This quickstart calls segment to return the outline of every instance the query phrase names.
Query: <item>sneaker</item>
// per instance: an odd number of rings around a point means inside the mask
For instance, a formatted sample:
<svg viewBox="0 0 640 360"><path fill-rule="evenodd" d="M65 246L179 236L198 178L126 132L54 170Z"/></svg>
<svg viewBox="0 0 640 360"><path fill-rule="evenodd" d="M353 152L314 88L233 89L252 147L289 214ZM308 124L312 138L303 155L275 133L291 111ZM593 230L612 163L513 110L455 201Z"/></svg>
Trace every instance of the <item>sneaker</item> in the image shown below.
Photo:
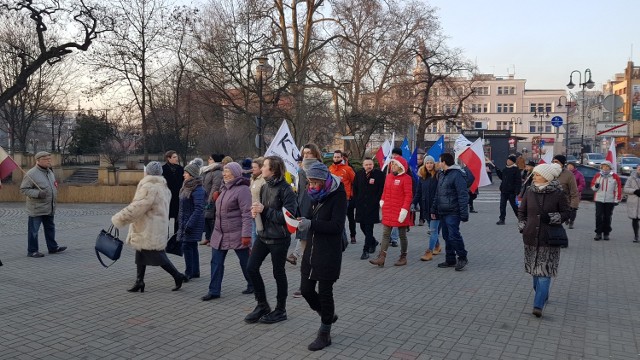
<svg viewBox="0 0 640 360"><path fill-rule="evenodd" d="M534 306L532 313L534 315L538 318L540 318L542 315L542 309L535 307Z"/></svg>
<svg viewBox="0 0 640 360"><path fill-rule="evenodd" d="M598 232L594 238L595 241L598 241L602 239L602 235L599 233Z"/></svg>
<svg viewBox="0 0 640 360"><path fill-rule="evenodd" d="M220 295L206 294L205 296L201 297L201 300L204 301L209 301L211 300L220 298Z"/></svg>
<svg viewBox="0 0 640 360"><path fill-rule="evenodd" d="M455 263L451 264L445 261L445 262L440 263L436 266L438 267L441 268L445 268L454 267L457 265Z"/></svg>
<svg viewBox="0 0 640 360"><path fill-rule="evenodd" d="M30 257L39 258L46 256L45 255L41 253L36 251L36 252L30 253L26 256Z"/></svg>
<svg viewBox="0 0 640 360"><path fill-rule="evenodd" d="M390 244L391 247L398 247L398 242L396 241L392 241Z"/></svg>
<svg viewBox="0 0 640 360"><path fill-rule="evenodd" d="M65 246L58 246L57 248L53 250L49 250L49 254L53 254L62 252L66 250L68 248Z"/></svg>
<svg viewBox="0 0 640 360"><path fill-rule="evenodd" d="M260 318L259 322L267 324L270 324L287 320L287 314L285 309L281 309L277 308L276 309Z"/></svg>
<svg viewBox="0 0 640 360"><path fill-rule="evenodd" d="M455 266L455 270L458 271L462 271L465 266L467 265L468 261L467 259L458 259L457 263Z"/></svg>
<svg viewBox="0 0 640 360"><path fill-rule="evenodd" d="M367 250L363 250L363 252L360 258L361 260L365 260L369 258L370 257L369 255L369 251Z"/></svg>
<svg viewBox="0 0 640 360"><path fill-rule="evenodd" d="M505 225L505 221L503 220L498 220L500 221L496 222L496 225Z"/></svg>
<svg viewBox="0 0 640 360"><path fill-rule="evenodd" d="M610 241L609 234L604 234L603 239L604 240L608 241L609 239Z"/></svg>
<svg viewBox="0 0 640 360"><path fill-rule="evenodd" d="M293 293L293 297L295 298L299 298L302 297L302 294L299 288L298 290L297 290Z"/></svg>

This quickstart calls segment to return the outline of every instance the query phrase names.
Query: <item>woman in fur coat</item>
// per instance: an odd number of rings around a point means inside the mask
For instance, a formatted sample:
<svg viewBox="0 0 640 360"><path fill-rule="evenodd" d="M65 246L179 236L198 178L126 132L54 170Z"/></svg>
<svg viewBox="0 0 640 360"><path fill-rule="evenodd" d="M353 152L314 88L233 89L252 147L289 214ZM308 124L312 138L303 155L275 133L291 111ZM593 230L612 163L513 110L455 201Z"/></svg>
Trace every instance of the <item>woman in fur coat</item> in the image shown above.
<svg viewBox="0 0 640 360"><path fill-rule="evenodd" d="M548 243L547 228L551 225L561 226L563 222L567 221L570 215L570 208L567 197L563 193L562 188L557 179L562 169L554 164L540 164L533 169L533 181L531 186L526 190L518 211L518 227L523 236L525 260L525 271L533 276L533 286L535 292L533 314L537 317L541 317L543 309L548 299L551 282L551 278L556 276L559 264L560 247L551 247Z"/></svg>
<svg viewBox="0 0 640 360"><path fill-rule="evenodd" d="M625 194L627 194L627 212L628 216L632 221L632 226L634 234L633 242L638 244L639 240L640 214L640 165L631 175L627 180L623 189Z"/></svg>
<svg viewBox="0 0 640 360"><path fill-rule="evenodd" d="M184 182L179 194L179 200L180 204L178 216L179 226L177 236L177 240L182 242L185 264L185 274L188 279L200 277L199 257L198 244L201 239L204 228L204 208L206 201L206 194L202 183L202 179L199 175L199 167L194 164L189 164L184 169Z"/></svg>
<svg viewBox="0 0 640 360"><path fill-rule="evenodd" d="M146 167L146 175L138 184L133 201L125 208L112 217L112 222L116 228L121 228L130 223L131 225L125 242L136 250L135 261L137 268L137 278L136 282L129 292L144 292L145 285L144 278L146 266L160 266L175 279L175 287L171 290L175 291L179 289L186 278L175 267L168 258L165 252L167 241L167 230L169 226L169 208L172 195L162 174L162 164L153 160Z"/></svg>

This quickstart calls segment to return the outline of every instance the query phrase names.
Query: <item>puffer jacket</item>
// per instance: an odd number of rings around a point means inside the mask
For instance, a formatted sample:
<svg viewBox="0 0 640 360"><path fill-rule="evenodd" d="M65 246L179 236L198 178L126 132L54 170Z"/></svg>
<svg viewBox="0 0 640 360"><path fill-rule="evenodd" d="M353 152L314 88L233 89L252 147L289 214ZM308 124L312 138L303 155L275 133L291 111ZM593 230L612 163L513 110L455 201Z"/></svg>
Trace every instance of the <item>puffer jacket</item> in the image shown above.
<svg viewBox="0 0 640 360"><path fill-rule="evenodd" d="M178 241L192 242L201 241L204 228L204 206L206 202L205 196L205 191L202 185L198 185L191 193L191 197L179 197L179 211L177 221L179 221L179 227L177 237Z"/></svg>
<svg viewBox="0 0 640 360"><path fill-rule="evenodd" d="M131 223L126 240L126 243L136 250L164 250L168 239L169 217L169 210L171 198L171 193L167 186L166 180L161 176L147 175L139 182L133 199L131 203L112 217L111 221L117 228L121 228Z"/></svg>
<svg viewBox="0 0 640 360"><path fill-rule="evenodd" d="M620 177L615 173L610 173L604 176L601 171L592 178L591 187L594 192L594 202L611 203L619 203L622 199L622 187Z"/></svg>
<svg viewBox="0 0 640 360"><path fill-rule="evenodd" d="M243 177L240 177L222 185L220 194L216 202L216 219L214 229L211 238L210 246L215 249L224 250L245 248L242 244L241 238L246 237L251 237L251 193L249 187L249 180Z"/></svg>
<svg viewBox="0 0 640 360"><path fill-rule="evenodd" d="M333 164L329 167L329 171L334 175L338 177L344 186L347 198L347 201L351 199L353 195L352 187L355 179L355 173L353 169L347 164Z"/></svg>
<svg viewBox="0 0 640 360"><path fill-rule="evenodd" d="M298 206L296 196L291 187L283 178L277 179L271 178L261 187L260 196L260 201L264 208L261 214L260 214L263 226L263 231L258 231L259 239L266 244L272 244L281 243L290 239L290 234L287 228L282 208L287 209L292 215L297 216Z"/></svg>
<svg viewBox="0 0 640 360"><path fill-rule="evenodd" d="M574 169L570 171L572 172L576 181L576 184L578 193L578 197L580 197L586 186L586 184L584 176L581 172L574 168Z"/></svg>
<svg viewBox="0 0 640 360"><path fill-rule="evenodd" d="M634 194L636 190L640 189L640 177L637 172L632 172L631 176L627 180L624 186L623 192L627 195L627 211L628 217L632 219L636 219L640 218L640 197Z"/></svg>
<svg viewBox="0 0 640 360"><path fill-rule="evenodd" d="M406 217L401 223L399 219L402 208L409 212L413 196L413 181L410 175L405 172L408 167L406 160L400 156L390 161L396 163L402 169L397 175L390 173L386 176L382 197L380 203L382 210L382 224L391 227L404 227L413 225L411 217L408 213Z"/></svg>
<svg viewBox="0 0 640 360"><path fill-rule="evenodd" d="M465 178L466 174L458 165L452 165L445 171L439 179L435 197L431 211L439 216L452 215L458 215L462 221L467 221L469 217L468 209L469 195L467 187L467 182Z"/></svg>
<svg viewBox="0 0 640 360"><path fill-rule="evenodd" d="M42 168L37 165L28 171L22 181L20 188L21 193L26 196L26 209L29 216L33 217L49 215L54 215L56 206L57 194L57 188L58 186L53 170ZM45 198L38 198L41 189L46 192Z"/></svg>

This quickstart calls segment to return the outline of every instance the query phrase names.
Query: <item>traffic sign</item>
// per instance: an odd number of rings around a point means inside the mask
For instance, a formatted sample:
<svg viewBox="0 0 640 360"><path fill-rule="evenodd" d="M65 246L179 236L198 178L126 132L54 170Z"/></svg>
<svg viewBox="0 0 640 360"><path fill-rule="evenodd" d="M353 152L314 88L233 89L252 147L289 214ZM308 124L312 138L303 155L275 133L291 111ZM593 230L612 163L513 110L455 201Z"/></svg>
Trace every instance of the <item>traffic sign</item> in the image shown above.
<svg viewBox="0 0 640 360"><path fill-rule="evenodd" d="M605 123L599 122L596 126L597 136L618 136L623 137L628 135L628 123L624 122L612 123Z"/></svg>
<svg viewBox="0 0 640 360"><path fill-rule="evenodd" d="M559 127L563 125L563 121L562 117L558 116L554 116L551 120L551 124L556 127Z"/></svg>

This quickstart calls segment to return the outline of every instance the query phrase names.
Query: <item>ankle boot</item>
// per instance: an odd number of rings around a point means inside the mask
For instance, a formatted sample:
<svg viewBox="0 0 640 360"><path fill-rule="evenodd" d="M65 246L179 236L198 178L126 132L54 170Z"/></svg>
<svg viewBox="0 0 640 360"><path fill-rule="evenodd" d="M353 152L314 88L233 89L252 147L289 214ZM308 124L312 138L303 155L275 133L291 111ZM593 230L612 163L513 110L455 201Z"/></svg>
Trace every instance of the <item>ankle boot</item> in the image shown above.
<svg viewBox="0 0 640 360"><path fill-rule="evenodd" d="M383 251L381 250L377 258L375 259L369 260L370 263L374 265L376 265L380 267L383 267L385 262L386 256L386 251Z"/></svg>
<svg viewBox="0 0 640 360"><path fill-rule="evenodd" d="M139 291L142 293L144 292L145 284L143 280L137 280L132 288L131 288L126 291L131 292L135 292Z"/></svg>
<svg viewBox="0 0 640 360"><path fill-rule="evenodd" d="M256 323L263 316L270 313L271 309L268 303L266 302L258 302L258 303L255 309L245 317L244 321L248 323Z"/></svg>
<svg viewBox="0 0 640 360"><path fill-rule="evenodd" d="M313 351L321 350L322 349L330 345L331 345L331 341L330 332L328 331L318 331L316 339L310 344L308 346L308 350Z"/></svg>
<svg viewBox="0 0 640 360"><path fill-rule="evenodd" d="M173 277L175 282L175 287L171 291L175 291L179 290L184 282L188 282L188 278L183 274L178 271L173 264L169 263L171 264L166 264L161 266L161 268L165 270L167 272Z"/></svg>
<svg viewBox="0 0 640 360"><path fill-rule="evenodd" d="M427 249L425 253L420 259L422 261L431 261L433 257L433 254L431 250Z"/></svg>
<svg viewBox="0 0 640 360"><path fill-rule="evenodd" d="M403 254L402 252L399 258L394 264L394 266L402 266L407 265L407 260L406 258L407 254L405 251Z"/></svg>
<svg viewBox="0 0 640 360"><path fill-rule="evenodd" d="M441 253L441 248L440 244L437 244L433 251L432 250L433 255L437 255Z"/></svg>
<svg viewBox="0 0 640 360"><path fill-rule="evenodd" d="M360 258L362 260L368 259L369 257L369 253L367 249L365 249L362 254Z"/></svg>
<svg viewBox="0 0 640 360"><path fill-rule="evenodd" d="M137 277L136 282L133 287L127 290L129 292L137 292L139 289L142 294L144 291L144 286L145 288L144 279L146 268L146 266L142 264L137 264Z"/></svg>

